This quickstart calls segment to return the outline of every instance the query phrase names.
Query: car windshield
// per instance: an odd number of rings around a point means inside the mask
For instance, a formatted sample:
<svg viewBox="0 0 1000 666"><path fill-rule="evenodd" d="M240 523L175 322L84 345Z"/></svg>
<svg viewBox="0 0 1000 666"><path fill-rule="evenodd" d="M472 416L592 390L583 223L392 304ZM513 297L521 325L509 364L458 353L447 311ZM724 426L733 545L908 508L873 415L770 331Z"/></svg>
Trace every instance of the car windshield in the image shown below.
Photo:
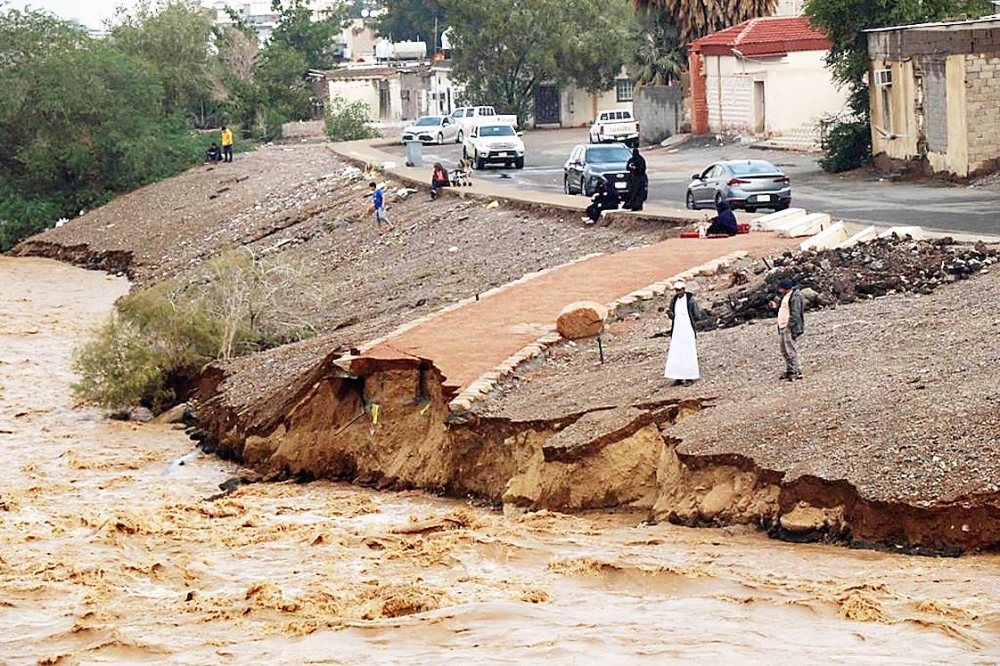
<svg viewBox="0 0 1000 666"><path fill-rule="evenodd" d="M421 117L415 124L415 126L436 126L440 124L440 117Z"/></svg>
<svg viewBox="0 0 1000 666"><path fill-rule="evenodd" d="M489 125L487 126L481 126L479 134L484 137L497 136L514 136L516 133L513 127L505 125Z"/></svg>
<svg viewBox="0 0 1000 666"><path fill-rule="evenodd" d="M627 147L620 145L596 147L587 148L586 159L587 163L594 164L623 163L627 162L631 158L631 153Z"/></svg>
<svg viewBox="0 0 1000 666"><path fill-rule="evenodd" d="M778 169L772 164L768 162L759 160L751 160L743 162L732 162L727 165L733 174L739 176L743 176L780 173Z"/></svg>

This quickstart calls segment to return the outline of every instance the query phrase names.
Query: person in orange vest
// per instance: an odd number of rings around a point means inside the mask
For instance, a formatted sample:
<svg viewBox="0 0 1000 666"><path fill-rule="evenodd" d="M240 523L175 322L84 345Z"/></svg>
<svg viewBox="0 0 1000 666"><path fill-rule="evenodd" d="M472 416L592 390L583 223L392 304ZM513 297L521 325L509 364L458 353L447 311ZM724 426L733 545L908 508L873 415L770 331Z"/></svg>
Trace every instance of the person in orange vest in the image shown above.
<svg viewBox="0 0 1000 666"><path fill-rule="evenodd" d="M221 133L221 141L223 157L223 162L232 162L233 158L233 138L232 131L227 126L223 126Z"/></svg>

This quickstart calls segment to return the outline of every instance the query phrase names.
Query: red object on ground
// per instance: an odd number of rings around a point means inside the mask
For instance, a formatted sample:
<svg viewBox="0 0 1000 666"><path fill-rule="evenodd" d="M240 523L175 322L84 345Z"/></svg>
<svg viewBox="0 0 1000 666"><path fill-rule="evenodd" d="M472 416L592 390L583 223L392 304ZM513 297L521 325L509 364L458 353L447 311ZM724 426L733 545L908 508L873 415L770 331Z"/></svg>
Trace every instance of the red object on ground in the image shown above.
<svg viewBox="0 0 1000 666"><path fill-rule="evenodd" d="M679 234L679 238L697 238L701 237L698 231L684 231ZM750 233L750 224L746 223L738 223L738 234L741 235ZM706 238L727 238L731 236L724 234L711 234L704 237Z"/></svg>

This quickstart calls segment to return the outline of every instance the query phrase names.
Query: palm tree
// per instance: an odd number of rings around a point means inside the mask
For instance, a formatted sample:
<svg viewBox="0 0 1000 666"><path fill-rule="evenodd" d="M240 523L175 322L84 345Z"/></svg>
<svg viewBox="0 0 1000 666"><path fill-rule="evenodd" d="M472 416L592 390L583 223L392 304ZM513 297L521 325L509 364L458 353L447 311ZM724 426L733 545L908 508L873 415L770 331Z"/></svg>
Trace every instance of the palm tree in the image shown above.
<svg viewBox="0 0 1000 666"><path fill-rule="evenodd" d="M638 24L632 35L632 40L635 45L629 68L637 85L668 85L673 81L679 79L687 64L684 44L680 40L680 29L664 12L650 9L637 9Z"/></svg>
<svg viewBox="0 0 1000 666"><path fill-rule="evenodd" d="M633 0L636 10L651 10L663 13L675 23L679 31L679 41L685 47L690 41L749 19L772 15L777 5L777 0Z"/></svg>

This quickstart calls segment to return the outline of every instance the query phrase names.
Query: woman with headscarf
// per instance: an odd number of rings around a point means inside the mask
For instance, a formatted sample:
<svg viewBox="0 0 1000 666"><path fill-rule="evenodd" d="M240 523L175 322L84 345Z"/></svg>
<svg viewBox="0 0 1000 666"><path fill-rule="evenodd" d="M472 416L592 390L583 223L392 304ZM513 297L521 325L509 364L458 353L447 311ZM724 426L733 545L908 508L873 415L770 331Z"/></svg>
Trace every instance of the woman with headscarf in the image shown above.
<svg viewBox="0 0 1000 666"><path fill-rule="evenodd" d="M646 170L646 162L640 153L638 147L635 147L626 165L626 169L628 173L628 194L625 204L625 208L634 211L641 211L648 195L648 178Z"/></svg>
<svg viewBox="0 0 1000 666"><path fill-rule="evenodd" d="M614 188L608 186L604 179L600 179L596 186L595 192L592 198L592 203L586 208L586 217L582 220L588 224L593 224L600 218L604 210L613 210L618 208L620 204L620 200Z"/></svg>
<svg viewBox="0 0 1000 666"><path fill-rule="evenodd" d="M734 213L725 199L721 199L716 203L717 215L708 228L706 232L707 235L724 235L733 236L738 234L738 224Z"/></svg>
<svg viewBox="0 0 1000 666"><path fill-rule="evenodd" d="M695 322L701 318L701 312L694 297L686 292L686 284L682 281L676 281L673 286L675 291L668 310L668 316L672 319L671 336L664 372L665 378L674 380L673 385L678 386L691 384L700 378L700 373L697 354L695 326Z"/></svg>

